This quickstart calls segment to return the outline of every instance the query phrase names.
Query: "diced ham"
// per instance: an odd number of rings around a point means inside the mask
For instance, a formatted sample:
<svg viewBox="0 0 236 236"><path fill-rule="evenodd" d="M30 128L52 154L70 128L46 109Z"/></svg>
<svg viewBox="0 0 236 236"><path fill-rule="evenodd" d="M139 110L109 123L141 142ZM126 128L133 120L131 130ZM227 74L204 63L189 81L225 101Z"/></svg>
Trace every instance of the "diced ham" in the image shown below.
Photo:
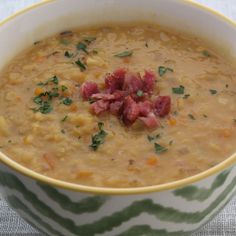
<svg viewBox="0 0 236 236"><path fill-rule="evenodd" d="M80 89L80 93L82 97L84 100L88 100L93 94L99 93L98 85L96 83L92 82L87 82L83 83Z"/></svg>
<svg viewBox="0 0 236 236"><path fill-rule="evenodd" d="M138 117L139 115L139 107L137 103L129 96L125 98L124 104L124 108L122 118L125 125L130 125L134 123Z"/></svg>
<svg viewBox="0 0 236 236"><path fill-rule="evenodd" d="M171 100L170 96L159 96L155 102L154 104L154 108L156 115L161 116L159 117L163 117L169 114L171 106Z"/></svg>
<svg viewBox="0 0 236 236"><path fill-rule="evenodd" d="M93 94L91 97L94 99L99 100L109 100L107 101L111 100L114 100L115 99L115 95L113 94L99 93L95 93L97 94Z"/></svg>
<svg viewBox="0 0 236 236"><path fill-rule="evenodd" d="M90 82L86 82L81 86L80 93L84 100L88 100L91 98L96 101L91 104L92 112L97 115L99 115L107 110L112 114L118 117L128 126L132 125L137 119L141 120L148 128L155 128L160 126L160 123L156 116L163 117L169 114L171 106L171 100L170 96L158 96L154 102L151 99L154 88L156 78L154 73L150 71L146 71L142 79L140 74L128 72L127 70L122 68L115 71L111 74L107 74L105 78L105 89L100 93L96 83Z"/></svg>
<svg viewBox="0 0 236 236"><path fill-rule="evenodd" d="M151 112L147 117L139 117L140 120L144 122L145 125L149 128L156 128L160 126L160 123L154 113Z"/></svg>
<svg viewBox="0 0 236 236"><path fill-rule="evenodd" d="M139 74L133 73L127 72L129 73L126 73L124 82L123 86L123 90L129 93L130 94L134 94L132 93L136 94L137 92L137 91L141 90L142 92L143 88L143 82Z"/></svg>
<svg viewBox="0 0 236 236"><path fill-rule="evenodd" d="M150 71L145 71L145 73L143 77L143 81L144 85L143 87L143 91L149 93L147 94L152 94L154 88L155 82L156 77L154 73Z"/></svg>
<svg viewBox="0 0 236 236"><path fill-rule="evenodd" d="M110 104L109 108L111 113L114 115L120 115L122 113L123 101L117 101L110 103Z"/></svg>
<svg viewBox="0 0 236 236"><path fill-rule="evenodd" d="M123 86L125 76L126 72L126 70L122 68L121 69L117 69L113 74L108 74L105 78L105 86L107 90L111 93L112 93L117 90L121 90Z"/></svg>
<svg viewBox="0 0 236 236"><path fill-rule="evenodd" d="M145 100L147 101L141 102L138 103L140 114L140 116L144 116L144 117L148 116L148 115L153 109L153 103L151 101Z"/></svg>
<svg viewBox="0 0 236 236"><path fill-rule="evenodd" d="M93 113L97 115L101 114L103 112L107 111L109 108L109 101L97 100L99 101L94 102L91 106Z"/></svg>

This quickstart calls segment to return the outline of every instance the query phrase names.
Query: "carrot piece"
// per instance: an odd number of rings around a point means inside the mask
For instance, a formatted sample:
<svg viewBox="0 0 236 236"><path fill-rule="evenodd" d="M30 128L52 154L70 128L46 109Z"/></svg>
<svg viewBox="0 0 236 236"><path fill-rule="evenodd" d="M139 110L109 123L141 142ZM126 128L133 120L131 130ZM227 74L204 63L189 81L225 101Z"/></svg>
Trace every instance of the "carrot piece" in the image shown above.
<svg viewBox="0 0 236 236"><path fill-rule="evenodd" d="M124 58L123 59L123 63L128 64L130 63L131 59L130 57L126 57Z"/></svg>
<svg viewBox="0 0 236 236"><path fill-rule="evenodd" d="M156 166L158 163L158 159L155 157L150 157L146 160L146 164L152 166Z"/></svg>
<svg viewBox="0 0 236 236"><path fill-rule="evenodd" d="M90 171L81 171L78 173L78 177L81 178L87 178L91 176L92 176L93 173Z"/></svg>
<svg viewBox="0 0 236 236"><path fill-rule="evenodd" d="M76 104L72 104L71 106L70 104L70 111L73 112L79 111L78 110L78 106Z"/></svg>
<svg viewBox="0 0 236 236"><path fill-rule="evenodd" d="M228 129L223 129L221 133L222 136L226 138L228 138L232 136L232 131Z"/></svg>
<svg viewBox="0 0 236 236"><path fill-rule="evenodd" d="M175 126L177 123L176 119L172 118L169 118L168 120L168 124L171 126Z"/></svg>
<svg viewBox="0 0 236 236"><path fill-rule="evenodd" d="M43 93L43 89L39 87L37 87L34 92L35 95L38 96L42 93Z"/></svg>

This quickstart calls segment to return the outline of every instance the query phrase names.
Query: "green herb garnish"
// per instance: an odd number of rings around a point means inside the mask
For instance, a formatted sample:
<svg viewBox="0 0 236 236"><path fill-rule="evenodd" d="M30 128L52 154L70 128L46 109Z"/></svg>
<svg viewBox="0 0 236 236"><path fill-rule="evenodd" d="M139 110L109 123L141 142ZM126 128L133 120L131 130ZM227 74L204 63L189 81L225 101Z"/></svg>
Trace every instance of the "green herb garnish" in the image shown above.
<svg viewBox="0 0 236 236"><path fill-rule="evenodd" d="M158 72L161 77L168 71L173 72L174 70L168 67L160 66L159 65Z"/></svg>
<svg viewBox="0 0 236 236"><path fill-rule="evenodd" d="M84 65L80 60L79 58L75 63L79 66L81 71L87 70L86 69L85 63Z"/></svg>
<svg viewBox="0 0 236 236"><path fill-rule="evenodd" d="M72 58L74 54L69 52L70 51L66 51L64 55L64 56L68 58Z"/></svg>
<svg viewBox="0 0 236 236"><path fill-rule="evenodd" d="M70 44L70 41L66 39L61 39L60 42L61 44L68 45Z"/></svg>
<svg viewBox="0 0 236 236"><path fill-rule="evenodd" d="M212 95L213 95L217 94L217 90L211 89L209 90Z"/></svg>
<svg viewBox="0 0 236 236"><path fill-rule="evenodd" d="M207 50L203 50L205 51L202 51L202 54L206 57L210 57L211 55Z"/></svg>
<svg viewBox="0 0 236 236"><path fill-rule="evenodd" d="M64 122L68 119L68 115L65 115L63 119L62 118L61 122Z"/></svg>
<svg viewBox="0 0 236 236"><path fill-rule="evenodd" d="M172 88L172 92L176 94L184 94L184 90L185 90L184 86L180 85L181 86Z"/></svg>
<svg viewBox="0 0 236 236"><path fill-rule="evenodd" d="M79 42L76 47L77 47L77 50L81 50L85 52L87 54L88 54L87 47L87 45L81 42Z"/></svg>
<svg viewBox="0 0 236 236"><path fill-rule="evenodd" d="M73 100L67 97L68 98L63 99L63 101L62 101L64 105L71 105L73 101Z"/></svg>
<svg viewBox="0 0 236 236"><path fill-rule="evenodd" d="M136 94L138 97L142 97L144 94L144 92L142 90L138 90Z"/></svg>
<svg viewBox="0 0 236 236"><path fill-rule="evenodd" d="M167 151L168 149L164 147L157 143L154 143L155 152L158 154L162 153Z"/></svg>
<svg viewBox="0 0 236 236"><path fill-rule="evenodd" d="M169 143L170 146L173 144L174 140L170 140Z"/></svg>
<svg viewBox="0 0 236 236"><path fill-rule="evenodd" d="M96 40L96 37L90 36L86 37L85 36L84 41L89 44Z"/></svg>
<svg viewBox="0 0 236 236"><path fill-rule="evenodd" d="M58 80L57 76L54 76L48 80L44 83L42 82L40 82L36 85L41 86L45 86L49 84L49 83L53 83L57 85L58 84Z"/></svg>
<svg viewBox="0 0 236 236"><path fill-rule="evenodd" d="M197 120L196 119L192 114L188 114L188 117L193 120Z"/></svg>
<svg viewBox="0 0 236 236"><path fill-rule="evenodd" d="M41 106L38 108L33 108L31 109L35 112L41 112L43 114L47 114L51 112L52 110L51 104L47 101L43 101Z"/></svg>
<svg viewBox="0 0 236 236"><path fill-rule="evenodd" d="M134 51L124 51L120 53L113 55L116 57L122 58L132 56L133 52Z"/></svg>
<svg viewBox="0 0 236 236"><path fill-rule="evenodd" d="M190 97L190 94L185 94L183 97L183 99L188 99L186 98Z"/></svg>
<svg viewBox="0 0 236 236"><path fill-rule="evenodd" d="M65 134L65 130L63 129L62 128L61 133Z"/></svg>
<svg viewBox="0 0 236 236"><path fill-rule="evenodd" d="M94 104L92 103L96 102L96 99L90 97L88 100L90 104Z"/></svg>
<svg viewBox="0 0 236 236"><path fill-rule="evenodd" d="M104 143L104 140L107 134L103 129L104 124L101 122L98 123L99 132L92 136L92 142L90 146L90 148L91 148L95 151L97 150L100 145Z"/></svg>
<svg viewBox="0 0 236 236"><path fill-rule="evenodd" d="M62 85L61 88L61 89L63 92L67 90L68 88L66 86Z"/></svg>
<svg viewBox="0 0 236 236"><path fill-rule="evenodd" d="M150 143L151 142L154 140L158 139L159 137L160 139L161 134L158 134L153 136L147 135L147 138Z"/></svg>

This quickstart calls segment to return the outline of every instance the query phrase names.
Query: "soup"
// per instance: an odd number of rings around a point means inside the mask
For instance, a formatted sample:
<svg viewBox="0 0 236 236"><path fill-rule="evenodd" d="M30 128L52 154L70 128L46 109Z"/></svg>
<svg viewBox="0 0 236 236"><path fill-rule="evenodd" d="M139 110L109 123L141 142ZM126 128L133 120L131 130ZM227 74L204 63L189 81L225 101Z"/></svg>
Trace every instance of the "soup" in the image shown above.
<svg viewBox="0 0 236 236"><path fill-rule="evenodd" d="M41 41L35 42L33 46L13 59L1 73L0 114L0 143L2 152L17 162L39 173L54 178L83 185L113 187L135 187L155 185L177 180L194 175L212 167L223 161L235 151L236 133L236 111L235 70L231 62L221 56L198 39L167 30L159 26L143 24L139 26L112 26L62 32L59 34Z"/></svg>

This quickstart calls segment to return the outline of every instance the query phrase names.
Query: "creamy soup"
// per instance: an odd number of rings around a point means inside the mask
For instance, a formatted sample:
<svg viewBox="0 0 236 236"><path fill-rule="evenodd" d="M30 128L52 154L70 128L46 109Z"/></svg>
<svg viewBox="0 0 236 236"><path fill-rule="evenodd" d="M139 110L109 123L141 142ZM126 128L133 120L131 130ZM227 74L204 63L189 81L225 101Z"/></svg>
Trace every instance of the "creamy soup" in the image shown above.
<svg viewBox="0 0 236 236"><path fill-rule="evenodd" d="M84 30L67 31L41 41L35 42L33 46L13 59L1 73L0 112L0 143L2 152L17 162L37 172L53 178L84 185L114 187L135 187L161 184L191 176L217 165L235 152L236 134L236 79L236 70L230 62L195 38L166 30L158 26L148 25L130 26L116 26L95 28Z"/></svg>

